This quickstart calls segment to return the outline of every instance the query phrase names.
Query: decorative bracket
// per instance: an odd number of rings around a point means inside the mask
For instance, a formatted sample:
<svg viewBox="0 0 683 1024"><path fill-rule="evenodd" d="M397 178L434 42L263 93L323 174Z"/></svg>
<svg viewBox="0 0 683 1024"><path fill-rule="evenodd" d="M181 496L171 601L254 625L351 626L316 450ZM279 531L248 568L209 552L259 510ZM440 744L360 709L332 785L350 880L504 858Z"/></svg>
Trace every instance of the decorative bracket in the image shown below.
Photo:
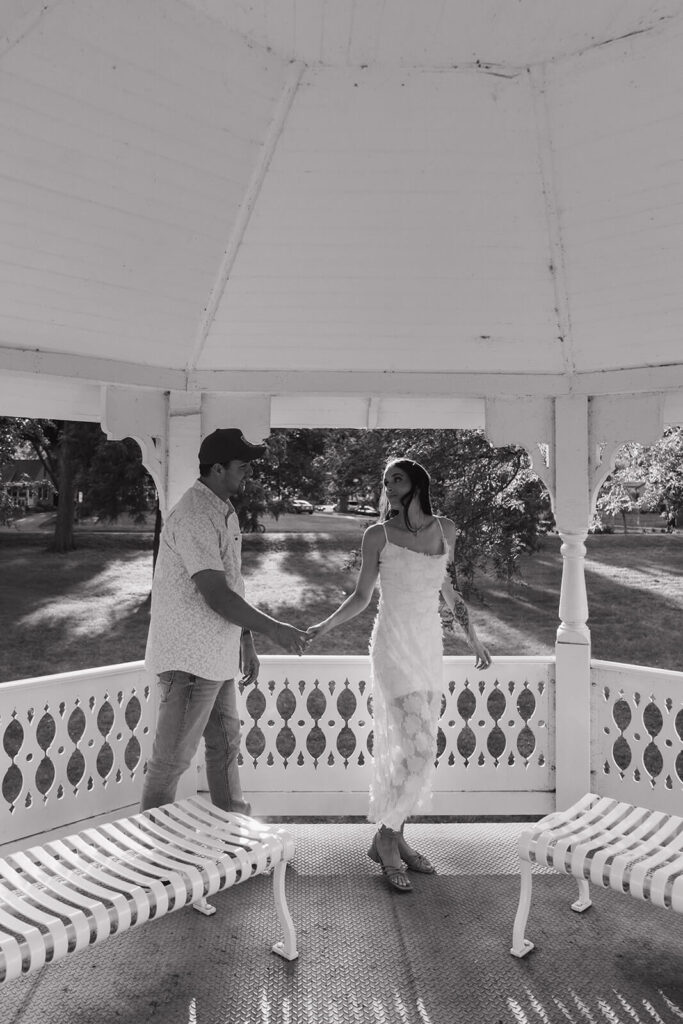
<svg viewBox="0 0 683 1024"><path fill-rule="evenodd" d="M555 426L553 398L520 396L509 398L486 398L486 422L485 433L490 443L495 447L517 445L525 448L530 457L534 471L547 487L554 508L556 484L555 461Z"/></svg>
<svg viewBox="0 0 683 1024"><path fill-rule="evenodd" d="M665 394L660 393L621 395L603 395L590 398L588 404L589 469L590 508L593 513L600 488L613 469L620 448L629 441L647 445L654 444L662 436L664 428L664 408Z"/></svg>
<svg viewBox="0 0 683 1024"><path fill-rule="evenodd" d="M127 437L133 438L140 446L143 464L150 474L157 488L162 515L165 514L164 502L167 489L167 475L168 393L116 386L103 386L101 390L101 425L108 438L114 440L120 440Z"/></svg>

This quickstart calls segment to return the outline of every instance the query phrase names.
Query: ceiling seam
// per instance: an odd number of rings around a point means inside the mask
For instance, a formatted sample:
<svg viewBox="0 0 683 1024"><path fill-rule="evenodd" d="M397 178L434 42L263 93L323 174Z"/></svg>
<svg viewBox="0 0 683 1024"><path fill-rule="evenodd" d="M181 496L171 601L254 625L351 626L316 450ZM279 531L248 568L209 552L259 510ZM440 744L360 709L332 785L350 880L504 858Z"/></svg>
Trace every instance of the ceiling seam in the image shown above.
<svg viewBox="0 0 683 1024"><path fill-rule="evenodd" d="M576 369L567 281L565 253L558 204L551 123L546 91L545 66L528 70L535 119L539 170L541 181L550 254L550 258L547 269L552 281L554 292L554 313L558 330L557 339L561 346L564 368L564 372L571 377L575 375Z"/></svg>
<svg viewBox="0 0 683 1024"><path fill-rule="evenodd" d="M285 83L277 102L266 136L261 146L258 158L247 186L228 240L215 281L204 309L186 367L187 375L194 369L201 354L226 287L259 195L283 130L306 65L301 62L291 62L288 68Z"/></svg>
<svg viewBox="0 0 683 1024"><path fill-rule="evenodd" d="M62 0L43 0L30 12L17 20L14 26L0 38L0 59L36 29L46 17Z"/></svg>

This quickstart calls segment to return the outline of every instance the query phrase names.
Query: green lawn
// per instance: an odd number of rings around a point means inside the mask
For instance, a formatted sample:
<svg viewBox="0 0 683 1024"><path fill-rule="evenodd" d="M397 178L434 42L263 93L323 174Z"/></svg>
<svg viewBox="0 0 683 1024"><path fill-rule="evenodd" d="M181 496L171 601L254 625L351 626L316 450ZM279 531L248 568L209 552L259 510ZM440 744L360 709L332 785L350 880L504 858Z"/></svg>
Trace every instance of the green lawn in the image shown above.
<svg viewBox="0 0 683 1024"><path fill-rule="evenodd" d="M143 658L149 611L148 596L151 583L151 547L149 537L82 535L79 549L67 556L48 554L41 539L1 534L0 539L0 681L135 660ZM683 534L618 534L589 537L586 571L594 657L681 670L683 661L677 640L683 613ZM356 573L345 568L351 551L358 546L362 525L345 533L270 533L245 536L243 548L248 599L275 616L304 627L327 615L353 587ZM479 633L495 655L549 654L554 646L561 574L560 539L554 535L545 539L543 549L523 565L524 583L510 589L495 579L480 581L484 602L471 601L471 612ZM376 602L362 616L323 639L317 647L319 653L365 654ZM469 653L460 637L446 637L446 653ZM257 637L260 653L276 653L276 648L264 637Z"/></svg>

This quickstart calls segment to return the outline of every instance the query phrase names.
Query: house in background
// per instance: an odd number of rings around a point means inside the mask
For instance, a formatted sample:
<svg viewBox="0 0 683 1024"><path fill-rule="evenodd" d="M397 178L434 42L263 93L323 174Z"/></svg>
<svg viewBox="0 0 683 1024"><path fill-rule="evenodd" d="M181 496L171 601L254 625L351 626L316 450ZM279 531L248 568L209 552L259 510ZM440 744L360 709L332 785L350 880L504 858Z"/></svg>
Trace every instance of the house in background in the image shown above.
<svg viewBox="0 0 683 1024"><path fill-rule="evenodd" d="M0 467L0 487L22 510L32 510L44 508L53 508L56 504L56 491L45 468L39 459L17 459Z"/></svg>

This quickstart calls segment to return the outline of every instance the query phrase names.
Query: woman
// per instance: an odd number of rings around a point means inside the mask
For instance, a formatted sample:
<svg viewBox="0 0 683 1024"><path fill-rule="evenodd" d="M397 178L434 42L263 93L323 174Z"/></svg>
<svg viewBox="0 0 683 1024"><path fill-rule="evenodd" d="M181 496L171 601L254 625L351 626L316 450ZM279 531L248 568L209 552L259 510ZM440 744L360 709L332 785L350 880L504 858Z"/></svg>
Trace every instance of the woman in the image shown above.
<svg viewBox="0 0 683 1024"><path fill-rule="evenodd" d="M401 864L421 873L435 873L432 864L408 844L402 832L405 820L420 809L430 792L436 754L436 739L443 687L443 651L439 599L440 592L463 629L476 656L476 668L486 669L492 658L477 636L465 603L452 587L446 567L453 558L456 530L452 521L432 514L429 475L420 464L406 457L388 463L384 475L380 522L366 529L362 544L362 563L355 590L330 617L307 630L311 640L352 619L367 607L379 575L380 601L370 645L373 691L374 741L374 765L368 818L379 826L367 855L381 867L391 887L402 893L413 888Z"/></svg>

